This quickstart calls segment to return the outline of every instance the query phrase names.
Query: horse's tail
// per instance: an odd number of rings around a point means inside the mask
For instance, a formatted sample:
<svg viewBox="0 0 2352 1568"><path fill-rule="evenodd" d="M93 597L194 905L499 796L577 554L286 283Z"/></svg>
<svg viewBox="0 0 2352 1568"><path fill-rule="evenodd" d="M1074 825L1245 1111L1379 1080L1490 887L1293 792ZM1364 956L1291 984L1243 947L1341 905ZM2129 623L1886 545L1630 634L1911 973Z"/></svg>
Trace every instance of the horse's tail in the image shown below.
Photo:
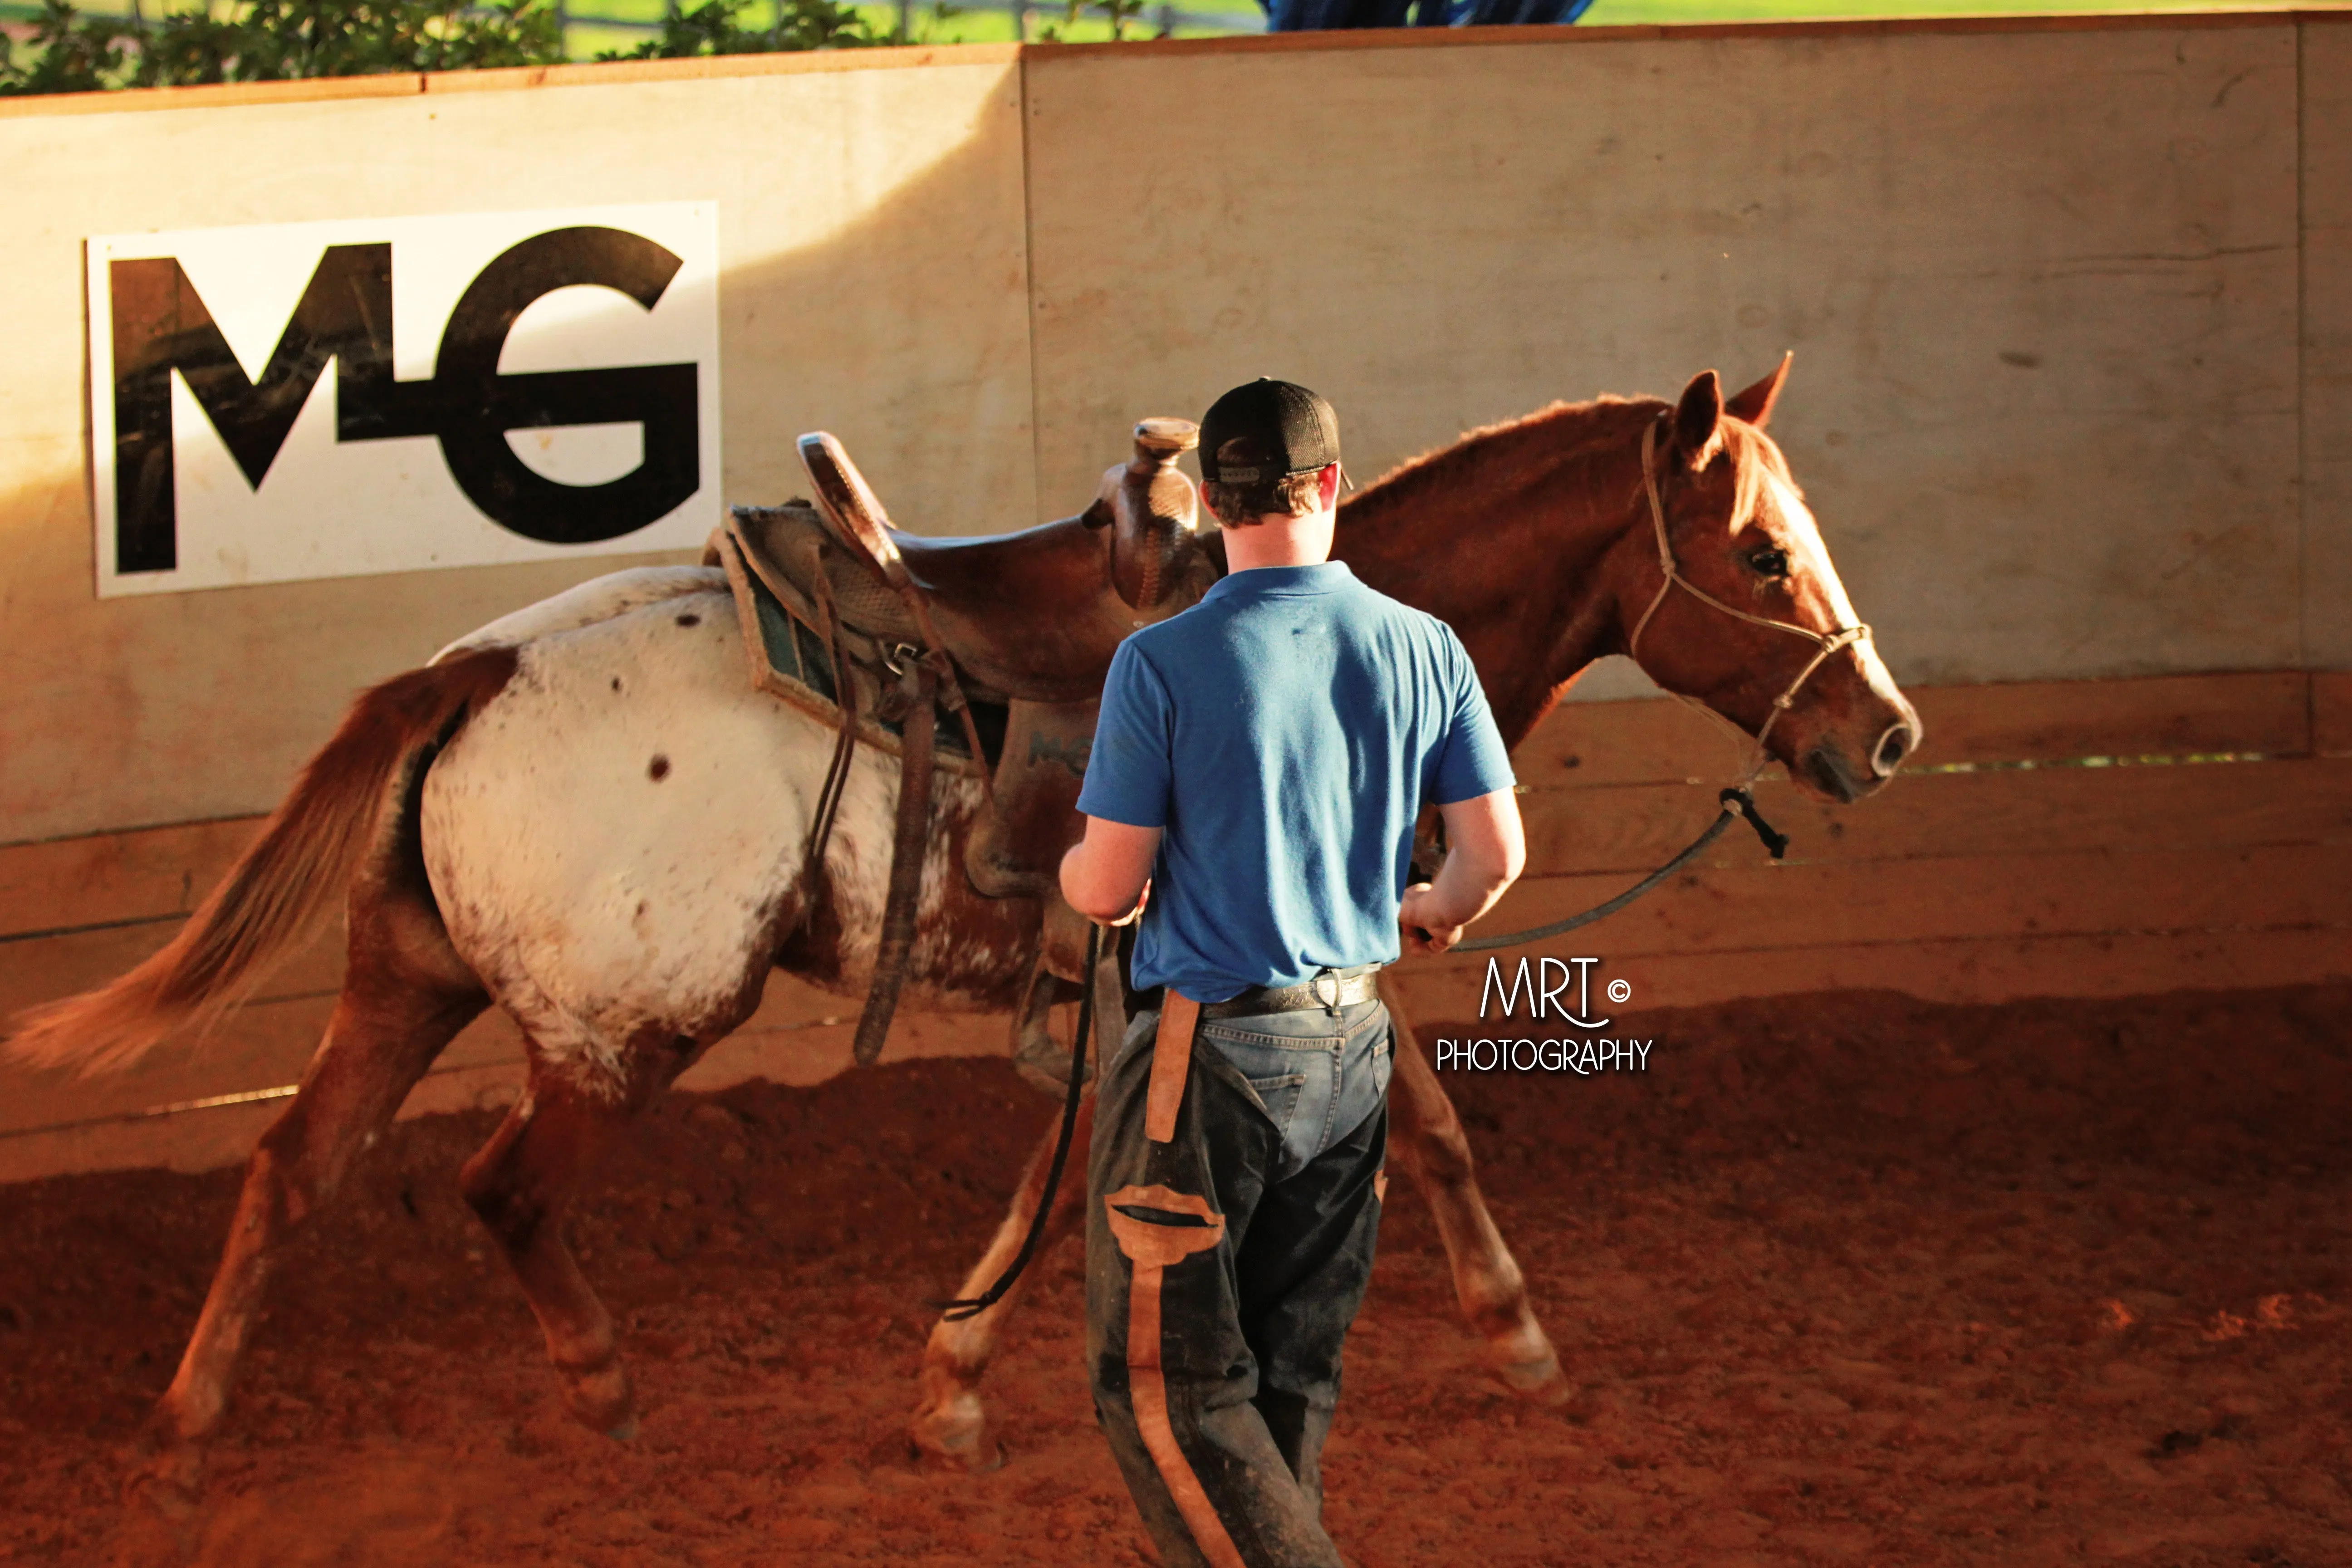
<svg viewBox="0 0 2352 1568"><path fill-rule="evenodd" d="M249 992L288 948L309 931L377 837L386 794L424 748L446 738L467 715L502 689L517 665L512 647L469 651L437 665L406 672L367 690L356 700L336 733L308 763L257 838L166 946L103 988L26 1010L0 1053L36 1068L77 1067L86 1075L123 1068L178 1032L207 1029Z"/></svg>

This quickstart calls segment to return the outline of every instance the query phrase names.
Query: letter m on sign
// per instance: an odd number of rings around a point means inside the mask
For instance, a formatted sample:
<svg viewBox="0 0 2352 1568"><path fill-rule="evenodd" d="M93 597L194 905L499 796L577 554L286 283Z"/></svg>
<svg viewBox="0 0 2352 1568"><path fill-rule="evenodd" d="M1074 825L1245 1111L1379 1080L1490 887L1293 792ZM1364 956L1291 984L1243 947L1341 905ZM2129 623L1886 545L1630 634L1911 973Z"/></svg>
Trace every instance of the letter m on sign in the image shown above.
<svg viewBox="0 0 2352 1568"><path fill-rule="evenodd" d="M338 438L361 436L348 426L378 411L392 366L391 245L373 244L327 247L257 381L248 377L176 258L117 259L109 264L113 368L116 572L171 572L178 564L171 382L177 371L250 484L258 489L330 360L340 359Z"/></svg>

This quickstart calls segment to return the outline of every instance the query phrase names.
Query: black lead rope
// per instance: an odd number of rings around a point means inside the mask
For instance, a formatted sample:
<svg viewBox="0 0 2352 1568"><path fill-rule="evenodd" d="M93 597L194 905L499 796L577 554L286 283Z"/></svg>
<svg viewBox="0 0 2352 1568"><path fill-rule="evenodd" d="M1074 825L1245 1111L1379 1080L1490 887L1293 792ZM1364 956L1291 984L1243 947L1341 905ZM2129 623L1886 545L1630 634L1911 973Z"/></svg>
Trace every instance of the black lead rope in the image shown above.
<svg viewBox="0 0 2352 1568"><path fill-rule="evenodd" d="M1730 826L1735 813L1745 818L1775 861L1783 858L1790 840L1762 819L1749 793L1742 787L1725 788L1720 794L1721 815L1693 843L1642 881L1603 903L1577 915L1529 930L1456 944L1451 952L1472 952L1503 949L1561 934L1608 917L1644 896L1702 852Z"/></svg>
<svg viewBox="0 0 2352 1568"><path fill-rule="evenodd" d="M1066 1104L1043 1193L1020 1252L992 1285L978 1297L958 1299L938 1303L944 1321L960 1322L983 1312L1003 1298L1017 1280L1040 1247L1074 1138L1075 1129L1083 1093L1086 1058L1104 927L1091 924L1084 972L1085 979L1075 1031Z"/></svg>

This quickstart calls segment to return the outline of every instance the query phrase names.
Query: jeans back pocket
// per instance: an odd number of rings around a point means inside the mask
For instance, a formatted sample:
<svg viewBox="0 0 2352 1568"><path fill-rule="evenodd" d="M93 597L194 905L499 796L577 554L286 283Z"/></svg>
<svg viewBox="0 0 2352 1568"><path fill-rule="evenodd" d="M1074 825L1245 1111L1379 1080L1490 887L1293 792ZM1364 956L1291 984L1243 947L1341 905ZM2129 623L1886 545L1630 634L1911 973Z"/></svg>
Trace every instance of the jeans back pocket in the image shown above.
<svg viewBox="0 0 2352 1568"><path fill-rule="evenodd" d="M1307 1077L1305 1073L1290 1073L1265 1078L1245 1077L1252 1089L1276 1128L1286 1134L1296 1113Z"/></svg>

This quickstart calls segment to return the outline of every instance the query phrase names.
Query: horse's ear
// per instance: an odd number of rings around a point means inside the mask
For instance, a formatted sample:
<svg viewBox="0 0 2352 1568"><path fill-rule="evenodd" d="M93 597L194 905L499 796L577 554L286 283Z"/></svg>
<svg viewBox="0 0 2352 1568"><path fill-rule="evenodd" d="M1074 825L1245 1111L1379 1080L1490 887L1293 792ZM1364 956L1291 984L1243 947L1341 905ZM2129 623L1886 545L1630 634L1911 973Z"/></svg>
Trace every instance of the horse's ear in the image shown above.
<svg viewBox="0 0 2352 1568"><path fill-rule="evenodd" d="M1781 391L1793 357L1793 351L1787 351L1777 367L1765 377L1731 398L1725 407L1727 413L1758 428L1765 426Z"/></svg>
<svg viewBox="0 0 2352 1568"><path fill-rule="evenodd" d="M1724 407L1720 381L1715 370L1703 371L1691 381L1680 397L1675 417L1675 447L1689 468L1695 470L1705 467L1722 449L1721 422Z"/></svg>

